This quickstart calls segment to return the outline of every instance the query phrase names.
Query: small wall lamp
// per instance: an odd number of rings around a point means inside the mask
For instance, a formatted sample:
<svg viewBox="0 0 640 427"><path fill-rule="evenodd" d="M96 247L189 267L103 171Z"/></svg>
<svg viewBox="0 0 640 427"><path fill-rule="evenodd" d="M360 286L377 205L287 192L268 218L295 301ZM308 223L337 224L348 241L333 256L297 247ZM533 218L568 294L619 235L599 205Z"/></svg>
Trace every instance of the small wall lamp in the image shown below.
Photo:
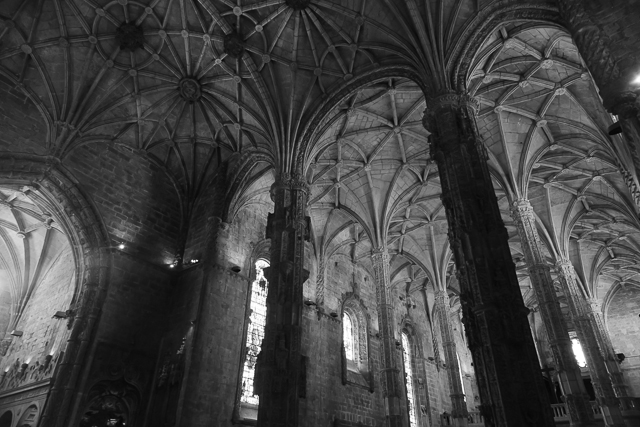
<svg viewBox="0 0 640 427"><path fill-rule="evenodd" d="M317 304L317 303L311 300L305 300L304 303L306 306L316 306Z"/></svg>
<svg viewBox="0 0 640 427"><path fill-rule="evenodd" d="M17 330L12 330L10 334L13 336L19 337L23 336L23 331Z"/></svg>
<svg viewBox="0 0 640 427"><path fill-rule="evenodd" d="M54 315L53 314L53 318L58 319L64 319L68 318L68 316L67 312L63 311L56 311Z"/></svg>

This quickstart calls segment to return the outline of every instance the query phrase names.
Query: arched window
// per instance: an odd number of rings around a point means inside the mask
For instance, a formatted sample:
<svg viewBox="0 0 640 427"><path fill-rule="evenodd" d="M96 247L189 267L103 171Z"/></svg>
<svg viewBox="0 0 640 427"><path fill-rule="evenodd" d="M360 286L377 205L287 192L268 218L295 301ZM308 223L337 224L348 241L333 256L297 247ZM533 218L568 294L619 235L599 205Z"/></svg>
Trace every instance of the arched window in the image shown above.
<svg viewBox="0 0 640 427"><path fill-rule="evenodd" d="M355 352L353 323L349 314L345 311L343 318L343 337L345 352L346 357L348 361L356 361Z"/></svg>
<svg viewBox="0 0 640 427"><path fill-rule="evenodd" d="M411 350L411 346L409 338L406 332L402 331L403 362L404 366L406 390L407 394L407 403L409 415L409 422L411 427L417 427L417 421L415 405L415 397L413 385L412 359Z"/></svg>
<svg viewBox="0 0 640 427"><path fill-rule="evenodd" d="M342 376L343 384L348 384L358 386L373 391L373 370L371 369L372 363L369 353L369 324L370 320L366 308L358 296L354 294L346 294L342 308L342 325L343 339Z"/></svg>
<svg viewBox="0 0 640 427"><path fill-rule="evenodd" d="M264 269L270 266L267 260L260 259L255 263L256 277L251 286L250 314L247 331L246 340L246 356L243 369L242 380L241 402L257 406L259 403L259 397L254 394L254 386L255 366L264 336L267 309L266 304L268 289L268 283L264 274Z"/></svg>

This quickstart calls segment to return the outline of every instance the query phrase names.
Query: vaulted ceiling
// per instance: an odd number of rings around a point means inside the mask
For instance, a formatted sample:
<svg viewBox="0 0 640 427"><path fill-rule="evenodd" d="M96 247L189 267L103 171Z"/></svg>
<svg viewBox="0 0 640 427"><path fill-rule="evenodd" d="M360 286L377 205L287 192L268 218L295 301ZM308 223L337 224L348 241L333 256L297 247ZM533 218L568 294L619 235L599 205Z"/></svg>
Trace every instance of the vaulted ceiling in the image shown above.
<svg viewBox="0 0 640 427"><path fill-rule="evenodd" d="M447 225L440 199L439 174L429 155L428 132L421 124L425 93L465 87L483 103L477 122L489 153L489 161L525 293L529 287L519 242L509 214L511 201L525 197L533 202L549 261L562 255L571 256L589 295L602 297L611 286L636 280L640 240L637 210L618 168L620 153L605 131L611 119L602 108L590 76L566 32L551 23L499 19L517 14L519 2L508 5L501 16L498 2L471 0L233 0L4 0L0 18L0 80L16 98L16 111L25 104L42 120L28 128L5 122L5 131L22 137L21 151L65 160L77 147L109 141L127 148L133 156L146 156L170 176L189 207L220 163L234 156L252 160L232 201L232 212L252 203L269 204L267 189L279 171L293 171L304 154L304 174L311 186L310 206L317 256L343 255L368 265L370 250L386 245L392 254L393 282L419 288L427 280L436 287L455 286L446 235ZM527 6L542 16L557 16L554 3L541 1ZM383 78L373 71L390 70Z"/></svg>

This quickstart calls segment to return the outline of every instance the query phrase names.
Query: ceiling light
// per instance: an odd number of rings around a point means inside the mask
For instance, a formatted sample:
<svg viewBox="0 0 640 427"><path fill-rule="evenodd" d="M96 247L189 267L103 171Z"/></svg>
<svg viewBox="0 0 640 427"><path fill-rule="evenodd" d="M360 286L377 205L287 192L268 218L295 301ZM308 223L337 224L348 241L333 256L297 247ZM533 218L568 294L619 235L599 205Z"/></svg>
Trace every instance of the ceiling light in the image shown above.
<svg viewBox="0 0 640 427"><path fill-rule="evenodd" d="M118 246L119 251L120 250L124 250L125 249L125 245L124 243L120 243Z"/></svg>

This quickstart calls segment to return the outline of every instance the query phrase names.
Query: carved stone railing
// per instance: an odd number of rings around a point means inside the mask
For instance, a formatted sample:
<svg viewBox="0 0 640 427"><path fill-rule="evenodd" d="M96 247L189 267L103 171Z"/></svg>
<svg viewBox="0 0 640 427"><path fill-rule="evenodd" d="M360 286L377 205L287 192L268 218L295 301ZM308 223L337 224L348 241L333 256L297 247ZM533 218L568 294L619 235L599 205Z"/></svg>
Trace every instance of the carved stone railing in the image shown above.
<svg viewBox="0 0 640 427"><path fill-rule="evenodd" d="M468 411L468 415L467 418L468 422L467 427L484 427L484 421L482 416L479 411ZM441 426L455 426L457 425L454 418L451 414L445 412L440 416L441 420Z"/></svg>

